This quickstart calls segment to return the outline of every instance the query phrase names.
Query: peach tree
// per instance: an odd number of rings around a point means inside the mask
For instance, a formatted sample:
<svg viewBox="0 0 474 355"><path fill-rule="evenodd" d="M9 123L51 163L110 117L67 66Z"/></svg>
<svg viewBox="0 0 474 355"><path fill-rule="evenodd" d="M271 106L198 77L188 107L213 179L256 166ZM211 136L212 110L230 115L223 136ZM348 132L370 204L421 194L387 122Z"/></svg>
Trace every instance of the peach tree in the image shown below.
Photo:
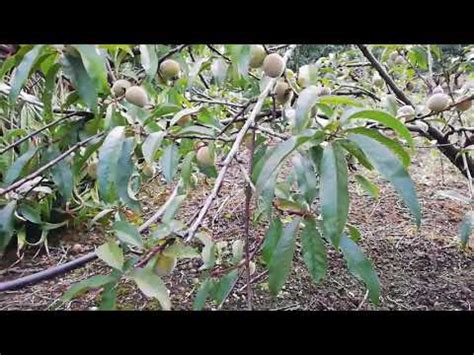
<svg viewBox="0 0 474 355"><path fill-rule="evenodd" d="M397 45L381 46L352 46L296 68L291 59L300 46L291 45L23 45L3 59L0 70L0 253L16 246L19 259L29 246L42 246L48 251L48 234L82 225L102 225L106 242L84 256L29 279L0 283L0 291L53 277L98 258L112 268L110 274L93 276L72 286L61 299L64 303L90 289L101 289L100 309L116 308L116 285L123 279L131 280L146 296L158 299L162 309L171 309L170 295L162 278L172 273L179 259L201 259L199 283L196 287L193 309L202 309L209 301L220 307L243 275L247 289L247 302L251 308L251 278L257 261L266 267L269 291L278 294L288 278L294 257L301 257L316 284L326 276L328 248L341 252L351 273L366 285L368 298L377 305L381 297L378 277L372 263L358 245L362 233L349 221L349 181L353 180L375 202L379 197L379 188L367 174L374 170L391 183L412 215L415 226L421 227L421 211L414 184L407 171L416 147L412 134L434 144L466 177L471 192L473 129L469 125L472 100L472 47L466 46L461 56L444 56L438 46ZM238 166L245 185L244 232L229 245L220 244L202 226L216 200L230 166ZM139 196L144 185L159 184L170 194L146 219ZM193 191L201 187L205 178L212 187L191 218L177 218ZM460 235L464 246L471 232L472 216L468 212L461 226ZM269 225L264 238L252 237L251 229L256 223Z"/></svg>

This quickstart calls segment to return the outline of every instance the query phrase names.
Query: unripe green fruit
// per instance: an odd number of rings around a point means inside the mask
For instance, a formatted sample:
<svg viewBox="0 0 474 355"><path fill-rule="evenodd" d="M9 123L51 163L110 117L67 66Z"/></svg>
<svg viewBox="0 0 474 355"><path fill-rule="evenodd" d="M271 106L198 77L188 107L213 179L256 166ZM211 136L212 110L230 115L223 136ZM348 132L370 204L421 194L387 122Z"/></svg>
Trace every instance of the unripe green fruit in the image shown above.
<svg viewBox="0 0 474 355"><path fill-rule="evenodd" d="M252 135L251 133L247 133L244 138L244 144L246 147L246 148L250 150L252 147Z"/></svg>
<svg viewBox="0 0 474 355"><path fill-rule="evenodd" d="M152 164L145 163L143 167L142 172L145 176L150 177L154 176L155 172L156 174L156 170L155 166L151 165Z"/></svg>
<svg viewBox="0 0 474 355"><path fill-rule="evenodd" d="M285 74L288 79L289 80L293 79L295 75L295 73L290 69L286 69Z"/></svg>
<svg viewBox="0 0 474 355"><path fill-rule="evenodd" d="M468 100L463 102L462 102L456 105L456 108L460 111L465 111L469 110L472 106L472 100ZM461 101L466 99L468 97L462 97L457 101Z"/></svg>
<svg viewBox="0 0 474 355"><path fill-rule="evenodd" d="M88 176L92 178L92 179L96 179L97 177L97 161L94 161L90 163L87 168L87 172Z"/></svg>
<svg viewBox="0 0 474 355"><path fill-rule="evenodd" d="M253 275L254 274L256 270L256 266L254 262L252 261L250 261L249 264L249 271L250 275Z"/></svg>
<svg viewBox="0 0 474 355"><path fill-rule="evenodd" d="M441 85L438 85L435 89L434 88L432 93L435 94L444 93L444 91Z"/></svg>
<svg viewBox="0 0 474 355"><path fill-rule="evenodd" d="M161 254L158 258L155 264L154 269L155 272L159 277L168 275L173 271L176 266L177 262L177 258L174 256L170 256Z"/></svg>
<svg viewBox="0 0 474 355"><path fill-rule="evenodd" d="M399 55L395 58L394 62L396 65L400 65L404 63L404 59L403 56Z"/></svg>
<svg viewBox="0 0 474 355"><path fill-rule="evenodd" d="M398 117L404 120L410 120L414 118L415 116L415 111L413 107L409 105L406 105L398 109L397 116Z"/></svg>
<svg viewBox="0 0 474 355"><path fill-rule="evenodd" d="M285 69L285 64L282 57L277 53L273 53L265 57L263 64L263 69L266 75L272 78L276 78L282 75Z"/></svg>
<svg viewBox="0 0 474 355"><path fill-rule="evenodd" d="M382 87L384 84L384 80L378 75L374 75L373 80L373 84L378 87Z"/></svg>
<svg viewBox="0 0 474 355"><path fill-rule="evenodd" d="M251 47L250 54L251 58L250 59L249 66L252 68L257 68L261 66L267 54L263 46L261 45L252 45Z"/></svg>
<svg viewBox="0 0 474 355"><path fill-rule="evenodd" d="M319 88L319 96L323 96L330 95L331 93L331 89L327 87L323 87L325 86Z"/></svg>
<svg viewBox="0 0 474 355"><path fill-rule="evenodd" d="M196 158L198 162L201 166L212 166L214 163L209 150L209 147L205 146L203 146L198 149L196 156Z"/></svg>
<svg viewBox="0 0 474 355"><path fill-rule="evenodd" d="M190 115L186 115L182 117L175 123L180 126L184 126L189 122L191 121L191 117Z"/></svg>
<svg viewBox="0 0 474 355"><path fill-rule="evenodd" d="M443 110L448 106L449 102L449 98L446 94L442 93L436 93L429 98L427 102L427 106L431 111L438 112Z"/></svg>
<svg viewBox="0 0 474 355"><path fill-rule="evenodd" d="M275 88L275 98L277 103L282 104L286 103L289 99L291 95L291 89L287 83L283 81L279 81L281 82L278 82Z"/></svg>
<svg viewBox="0 0 474 355"><path fill-rule="evenodd" d="M234 128L238 130L240 130L243 126L245 122L243 121L238 121L239 122L235 122L233 125Z"/></svg>
<svg viewBox="0 0 474 355"><path fill-rule="evenodd" d="M390 53L389 57L391 61L395 61L398 56L399 55L397 51L394 51Z"/></svg>
<svg viewBox="0 0 474 355"><path fill-rule="evenodd" d="M177 78L179 74L180 70L180 66L178 62L169 58L161 63L159 68L160 72L160 73L165 80L168 80Z"/></svg>
<svg viewBox="0 0 474 355"><path fill-rule="evenodd" d="M126 90L125 97L127 101L137 106L142 107L146 106L148 102L148 99L146 91L142 88L138 86L132 86Z"/></svg>
<svg viewBox="0 0 474 355"><path fill-rule="evenodd" d="M122 79L120 79L115 82L112 87L112 93L117 97L124 95L127 89L128 89L132 86L130 82L126 80Z"/></svg>

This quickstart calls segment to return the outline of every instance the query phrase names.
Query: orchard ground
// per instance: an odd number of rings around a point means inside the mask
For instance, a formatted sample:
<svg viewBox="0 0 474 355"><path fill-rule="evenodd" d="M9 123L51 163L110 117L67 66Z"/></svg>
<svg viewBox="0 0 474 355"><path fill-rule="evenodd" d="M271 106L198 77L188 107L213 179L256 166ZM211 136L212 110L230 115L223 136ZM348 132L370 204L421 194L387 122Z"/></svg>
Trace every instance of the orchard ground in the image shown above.
<svg viewBox="0 0 474 355"><path fill-rule="evenodd" d="M350 190L352 199L349 221L362 232L361 246L374 263L381 282L382 296L380 305L376 307L366 299L364 285L348 273L343 257L329 248L327 275L320 285L313 283L303 263L298 245L290 277L279 296L273 297L267 289L264 268L257 261L257 271L251 276L258 279L253 283L253 308L260 310L471 310L474 305L474 243L472 239L467 250L460 250L457 233L460 221L469 208L458 196L469 196L466 180L453 165L436 150L420 148L409 169L416 186L423 213L422 227L418 232L409 213L389 184L378 177L374 180L381 188L381 196L378 201L362 192L351 177ZM63 230L50 239L49 255L30 246L21 262L16 263L15 250L0 263L0 280L9 280L36 272L76 258L82 254L72 255L70 248L80 242L85 254L105 241L102 230L99 226L88 230ZM96 274L103 274L109 271L102 261L94 261L86 266L54 279L18 290L0 293L0 310L44 310L57 308L57 300L72 284ZM203 226L216 241L232 241L242 236L244 228L244 181L237 165L233 164L226 178L225 183ZM190 310L197 290L196 281L200 274L198 270L200 261L191 259L181 261L170 277L164 279L170 291L174 310ZM117 288L117 308L123 310L144 310L159 309L158 301L146 298L131 282L122 281ZM145 216L151 215L166 199L173 186L165 186L158 178L147 183L142 195ZM200 176L201 187L195 190L177 216L184 221L193 215L212 187ZM222 310L246 310L246 294L244 278L240 278ZM70 310L89 310L99 303L100 290L92 290L59 308ZM264 236L267 224L251 228L253 242ZM244 161L248 155L243 149L239 157ZM217 309L215 305L208 303L205 309ZM427 146L426 142L419 141L418 146Z"/></svg>

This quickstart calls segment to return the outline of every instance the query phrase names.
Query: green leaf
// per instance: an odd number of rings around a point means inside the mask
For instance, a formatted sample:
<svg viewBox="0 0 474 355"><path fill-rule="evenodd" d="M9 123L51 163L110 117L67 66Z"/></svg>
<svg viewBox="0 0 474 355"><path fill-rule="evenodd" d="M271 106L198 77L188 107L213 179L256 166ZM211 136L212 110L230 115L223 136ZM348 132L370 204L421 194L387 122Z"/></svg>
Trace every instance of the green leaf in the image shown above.
<svg viewBox="0 0 474 355"><path fill-rule="evenodd" d="M379 192L380 190L378 186L373 183L365 177L359 174L355 175L356 180L365 191L369 193L372 197L377 198L379 197Z"/></svg>
<svg viewBox="0 0 474 355"><path fill-rule="evenodd" d="M14 230L14 214L16 206L16 201L11 201L5 206L0 210L0 252L4 251L8 244L13 234Z"/></svg>
<svg viewBox="0 0 474 355"><path fill-rule="evenodd" d="M130 276L136 283L139 288L147 297L151 297L156 298L159 302L163 310L171 310L171 302L168 294L168 290L165 285L161 278L154 274L152 270L148 268L138 268L134 269Z"/></svg>
<svg viewBox="0 0 474 355"><path fill-rule="evenodd" d="M173 104L165 103L167 104L160 105L155 109L153 111L149 119L165 116L180 111L182 108L179 106ZM148 119L144 122L147 123Z"/></svg>
<svg viewBox="0 0 474 355"><path fill-rule="evenodd" d="M250 60L250 45L231 45L230 48L231 61L235 71L239 74L239 76L247 77Z"/></svg>
<svg viewBox="0 0 474 355"><path fill-rule="evenodd" d="M183 201L186 199L186 195L177 195L170 203L166 209L161 220L164 223L169 223L174 217Z"/></svg>
<svg viewBox="0 0 474 355"><path fill-rule="evenodd" d="M45 82L42 95L43 109L43 113L45 121L48 122L53 119L52 102L54 91L56 84L56 77L61 67L60 63L56 63L47 71L45 78Z"/></svg>
<svg viewBox="0 0 474 355"><path fill-rule="evenodd" d="M190 107L192 108L188 108L181 110L174 115L170 122L170 127L175 125L182 117L198 113L201 109L201 107Z"/></svg>
<svg viewBox="0 0 474 355"><path fill-rule="evenodd" d="M118 163L125 138L125 127L120 126L112 129L105 139L99 151L99 160L97 168L97 176L99 192L102 199L107 202L113 202L116 198L117 194L116 177L117 171L119 168Z"/></svg>
<svg viewBox="0 0 474 355"><path fill-rule="evenodd" d="M192 125L183 128L176 134L181 137L185 137L189 135L192 135L197 134L201 136L208 137L214 137L215 135L215 131L207 127L200 126L196 125Z"/></svg>
<svg viewBox="0 0 474 355"><path fill-rule="evenodd" d="M24 218L29 221L36 224L42 224L41 216L40 211L38 211L39 207L38 205L34 206L24 201L23 202L18 209L19 214Z"/></svg>
<svg viewBox="0 0 474 355"><path fill-rule="evenodd" d="M7 186L11 184L18 179L21 175L23 171L26 166L37 152L37 147L31 148L25 153L16 159L14 163L10 167L6 173L4 181L4 185Z"/></svg>
<svg viewBox="0 0 474 355"><path fill-rule="evenodd" d="M370 110L360 109L345 116L345 119L349 120L360 119L368 119L373 120L379 122L397 132L400 136L404 138L410 146L413 146L414 142L409 130L405 126L400 120L393 116L385 112L377 110Z"/></svg>
<svg viewBox="0 0 474 355"><path fill-rule="evenodd" d="M207 277L201 285L195 297L193 304L193 310L197 311L198 310L202 310L205 305L206 300L208 297L211 290L212 284L211 280Z"/></svg>
<svg viewBox="0 0 474 355"><path fill-rule="evenodd" d="M320 169L321 162L323 154L324 149L320 146L316 146L309 149L309 155L311 159L312 160L317 172L319 173Z"/></svg>
<svg viewBox="0 0 474 355"><path fill-rule="evenodd" d="M15 102L25 82L28 78L31 70L37 60L42 52L44 45L36 45L27 53L26 53L21 62L17 68L12 78L11 89L9 95L9 99L11 103Z"/></svg>
<svg viewBox="0 0 474 355"><path fill-rule="evenodd" d="M348 265L349 271L357 277L361 278L369 291L369 297L374 304L379 304L380 292L380 286L378 277L371 262L366 257L356 243L345 235L342 236L340 243L340 248Z"/></svg>
<svg viewBox="0 0 474 355"><path fill-rule="evenodd" d="M323 233L332 242L335 247L339 246L339 241L348 217L349 205L347 166L345 157L336 141L324 148L320 169L320 195Z"/></svg>
<svg viewBox="0 0 474 355"><path fill-rule="evenodd" d="M466 213L461 223L459 230L459 239L460 237L462 247L464 248L467 244L472 233L472 232L474 225L474 212L470 211L470 212Z"/></svg>
<svg viewBox="0 0 474 355"><path fill-rule="evenodd" d="M420 46L413 46L409 51L407 55L408 60L409 60L412 65L424 70L428 69L428 58L426 49Z"/></svg>
<svg viewBox="0 0 474 355"><path fill-rule="evenodd" d="M165 249L166 250L162 253L165 255L171 255L176 257L179 259L200 258L200 253L195 249L190 246L186 245L185 245L177 239L176 239L174 243L172 245Z"/></svg>
<svg viewBox="0 0 474 355"><path fill-rule="evenodd" d="M193 65L190 71L189 70L187 86L188 89L191 88L203 65L208 59L206 58L199 58Z"/></svg>
<svg viewBox="0 0 474 355"><path fill-rule="evenodd" d="M237 280L239 271L238 269L233 270L226 275L222 277L219 281L214 287L213 298L215 302L219 305L221 305L229 295L234 285Z"/></svg>
<svg viewBox="0 0 474 355"><path fill-rule="evenodd" d="M320 282L325 276L327 268L327 261L326 248L317 227L313 217L308 217L303 220L305 225L303 229L301 238L302 246L303 259L310 274L315 283Z"/></svg>
<svg viewBox="0 0 474 355"><path fill-rule="evenodd" d="M171 220L171 221L167 223L163 223L159 224L151 236L155 239L162 239L168 236L173 233L175 233L181 231L187 226L180 221L176 220Z"/></svg>
<svg viewBox="0 0 474 355"><path fill-rule="evenodd" d="M144 69L146 74L149 78L153 78L156 74L158 69L158 59L155 47L155 45L139 45L140 53L140 58L141 64Z"/></svg>
<svg viewBox="0 0 474 355"><path fill-rule="evenodd" d="M116 283L112 283L106 284L103 291L101 295L101 302L99 306L99 310L115 310L116 308Z"/></svg>
<svg viewBox="0 0 474 355"><path fill-rule="evenodd" d="M165 134L164 132L154 132L150 134L149 134L142 145L142 153L145 160L148 164L152 164L154 162L154 158L156 151L160 146L163 138Z"/></svg>
<svg viewBox="0 0 474 355"><path fill-rule="evenodd" d="M180 159L178 147L174 144L172 144L167 146L164 150L163 155L160 160L160 165L165 179L169 184L173 179L178 169L179 157Z"/></svg>
<svg viewBox="0 0 474 355"><path fill-rule="evenodd" d="M357 107L362 107L363 105L359 102L356 100L346 96L323 96L318 98L318 103L322 104L331 105L345 105Z"/></svg>
<svg viewBox="0 0 474 355"><path fill-rule="evenodd" d="M277 244L280 239L283 232L283 226L279 218L275 218L272 222L266 233L264 238L264 242L262 248L262 253L263 259L268 266L270 262L272 257L272 256Z"/></svg>
<svg viewBox="0 0 474 355"><path fill-rule="evenodd" d="M226 61L222 58L217 58L219 59L214 60L212 66L211 64L211 69L214 79L217 84L218 85L222 85L224 82L226 78L227 72L229 66Z"/></svg>
<svg viewBox="0 0 474 355"><path fill-rule="evenodd" d="M373 167L370 163L362 150L356 145L352 142L348 140L344 139L339 139L338 143L360 162L359 163L369 170L373 170Z"/></svg>
<svg viewBox="0 0 474 355"><path fill-rule="evenodd" d="M298 98L296 102L295 113L295 121L294 128L295 134L305 129L310 121L310 115L312 107L315 105L318 99L318 90L316 86L309 86L301 91Z"/></svg>
<svg viewBox="0 0 474 355"><path fill-rule="evenodd" d="M88 75L91 79L98 93L99 92L104 92L108 91L107 74L104 57L100 54L96 45L77 45L75 46L81 55L82 61Z"/></svg>
<svg viewBox="0 0 474 355"><path fill-rule="evenodd" d="M409 167L411 160L409 154L405 150L396 140L387 137L376 130L362 127L352 129L348 129L347 132L351 133L362 134L372 138L378 141L388 147L393 153L397 154L400 159L405 167Z"/></svg>
<svg viewBox="0 0 474 355"><path fill-rule="evenodd" d="M62 160L51 168L51 173L53 181L58 188L59 192L63 197L67 202L71 198L73 190L74 180L71 168L69 164L66 160ZM57 155L59 155L59 151L57 151Z"/></svg>
<svg viewBox="0 0 474 355"><path fill-rule="evenodd" d="M123 253L121 248L113 241L110 241L98 247L95 251L96 255L107 264L112 267L118 270L122 270L124 259Z"/></svg>
<svg viewBox="0 0 474 355"><path fill-rule="evenodd" d="M276 245L272 254L270 262L268 266L269 276L268 280L270 290L274 295L278 294L289 276L292 260L295 249L295 243L300 221L300 217L296 218L283 229L283 232Z"/></svg>
<svg viewBox="0 0 474 355"><path fill-rule="evenodd" d="M192 162L194 158L196 153L194 151L190 151L184 158L181 167L181 178L186 189L190 187L191 187L192 183L191 177L192 173Z"/></svg>
<svg viewBox="0 0 474 355"><path fill-rule="evenodd" d="M198 235L197 233L197 238L204 244L204 248L202 249L201 256L203 261L203 265L199 268L200 271L209 269L213 267L215 263L216 259L216 254L215 256L216 249L215 244L211 238L205 233L199 233Z"/></svg>
<svg viewBox="0 0 474 355"><path fill-rule="evenodd" d="M120 241L125 243L139 248L143 248L143 243L142 238L136 227L126 221L118 221L114 223L113 228L115 232L117 237Z"/></svg>
<svg viewBox="0 0 474 355"><path fill-rule="evenodd" d="M63 62L63 69L66 74L70 79L77 90L80 96L84 101L87 106L94 112L97 110L97 101L98 93L95 85L91 78L88 74L81 58L79 57L69 55L65 55Z"/></svg>
<svg viewBox="0 0 474 355"><path fill-rule="evenodd" d="M354 242L358 242L361 238L361 232L354 226L348 224L347 226L350 236L350 237Z"/></svg>
<svg viewBox="0 0 474 355"><path fill-rule="evenodd" d="M115 185L117 188L118 195L123 203L132 209L138 212L140 211L140 204L138 200L134 197L132 192L130 188L130 179L133 173L134 169L134 163L132 159L132 155L135 144L135 140L133 136L125 139L121 150L119 159L117 165L116 175L115 177L116 181Z"/></svg>
<svg viewBox="0 0 474 355"><path fill-rule="evenodd" d="M70 287L61 297L61 301L65 303L68 302L75 297L91 289L95 289L100 288L112 282L116 281L116 277L112 275L96 275L75 284Z"/></svg>
<svg viewBox="0 0 474 355"><path fill-rule="evenodd" d="M319 144L324 134L320 130L315 134L313 130L308 130L297 136L294 136L285 141L280 143L273 149L267 152L263 158L262 157L256 165L252 175L252 179L255 183L258 196L261 193L265 186L270 181L270 177L274 174L276 174L284 160L296 149L304 143L312 139L314 144Z"/></svg>
<svg viewBox="0 0 474 355"><path fill-rule="evenodd" d="M317 190L318 183L313 165L311 161L305 156L301 154L297 154L293 159L293 163L297 180L298 186L308 204L311 205L311 204L317 195Z"/></svg>
<svg viewBox="0 0 474 355"><path fill-rule="evenodd" d="M384 178L390 181L409 209L415 218L417 226L419 227L421 223L421 210L417 199L415 186L408 173L402 164L389 149L377 141L370 138L364 135L353 134L348 137L349 139L356 143L366 154L370 161Z"/></svg>

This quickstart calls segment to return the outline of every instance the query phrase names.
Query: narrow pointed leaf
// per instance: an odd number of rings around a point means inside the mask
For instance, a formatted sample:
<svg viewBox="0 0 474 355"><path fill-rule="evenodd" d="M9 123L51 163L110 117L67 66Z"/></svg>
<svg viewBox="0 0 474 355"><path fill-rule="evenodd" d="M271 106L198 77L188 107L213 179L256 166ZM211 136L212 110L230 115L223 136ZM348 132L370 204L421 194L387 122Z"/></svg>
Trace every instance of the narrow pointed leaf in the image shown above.
<svg viewBox="0 0 474 355"><path fill-rule="evenodd" d="M304 219L305 226L302 232L301 238L302 246L303 259L308 270L314 282L317 283L321 281L326 274L327 266L327 261L326 248L317 227L313 217L309 217Z"/></svg>
<svg viewBox="0 0 474 355"><path fill-rule="evenodd" d="M347 163L339 145L335 141L324 149L320 167L320 195L323 233L332 242L335 247L339 246L339 241L345 226L347 219L349 208L348 178L347 173Z"/></svg>
<svg viewBox="0 0 474 355"><path fill-rule="evenodd" d="M388 148L394 153L395 153L402 162L405 167L409 167L411 160L409 155L402 146L402 145L395 140L387 137L376 130L366 128L362 127L358 127L353 129L349 129L348 132L358 134L362 134L372 138L383 144Z"/></svg>
<svg viewBox="0 0 474 355"><path fill-rule="evenodd" d="M89 77L90 77L98 93L99 92L104 92L108 89L107 78L107 74L105 62L105 58L99 53L97 46L88 44L86 45L77 45L75 46L81 55L82 61Z"/></svg>
<svg viewBox="0 0 474 355"><path fill-rule="evenodd" d="M171 310L171 302L169 298L168 290L163 282L160 277L153 273L151 269L147 268L137 268L132 272L130 276L136 283L139 288L145 296L150 297L156 298L159 302L163 310Z"/></svg>
<svg viewBox="0 0 474 355"><path fill-rule="evenodd" d="M6 173L4 181L5 186L9 185L16 181L21 175L25 167L30 161L37 152L37 148L34 147L30 149L25 153L16 159L14 163L10 167Z"/></svg>
<svg viewBox="0 0 474 355"><path fill-rule="evenodd" d="M275 218L272 222L264 237L265 238L262 249L262 253L264 261L268 265L270 261L276 246L283 232L283 227L281 222L279 218Z"/></svg>
<svg viewBox="0 0 474 355"><path fill-rule="evenodd" d="M360 109L362 110L357 110L349 115L347 118L348 120L361 119L368 119L373 120L379 122L395 131L402 137L406 140L409 145L413 146L414 142L409 130L405 126L400 120L393 116L383 111L374 110L370 110Z"/></svg>
<svg viewBox="0 0 474 355"><path fill-rule="evenodd" d="M122 270L124 259L123 253L121 248L113 241L110 241L98 247L95 252L100 259L102 260L108 265L118 270Z"/></svg>
<svg viewBox="0 0 474 355"><path fill-rule="evenodd" d="M117 237L120 241L139 248L143 248L143 243L142 238L136 227L129 223L125 221L118 221L114 223L113 228Z"/></svg>
<svg viewBox="0 0 474 355"><path fill-rule="evenodd" d="M370 138L364 135L353 134L348 137L349 139L356 143L366 154L369 159L374 166L384 178L390 181L411 212L415 219L417 226L420 226L421 222L421 211L416 194L415 186L408 173L402 164L391 151L391 150L377 141Z"/></svg>
<svg viewBox="0 0 474 355"><path fill-rule="evenodd" d="M0 210L0 253L4 250L8 244L13 234L14 230L14 213L16 206L16 201L11 201L5 206Z"/></svg>
<svg viewBox="0 0 474 355"><path fill-rule="evenodd" d="M30 51L26 53L21 62L14 73L11 85L11 89L9 95L10 102L14 103L20 93L21 89L28 78L31 70L37 60L42 52L44 45L36 45Z"/></svg>
<svg viewBox="0 0 474 355"><path fill-rule="evenodd" d="M118 168L119 170L118 163L125 138L125 127L115 127L106 137L99 151L99 160L97 170L97 175L99 191L100 194L103 199L108 202L113 202L116 198L117 194L116 177Z"/></svg>
<svg viewBox="0 0 474 355"><path fill-rule="evenodd" d="M274 295L278 294L289 276L290 271L295 248L295 243L300 221L300 217L296 218L283 229L283 232L276 245L272 254L270 262L268 266L269 276L268 281L270 290Z"/></svg>
<svg viewBox="0 0 474 355"><path fill-rule="evenodd" d="M377 305L379 303L380 293L380 285L378 277L371 262L366 257L362 251L354 241L345 235L341 238L340 245L340 249L341 249L348 266L350 272L363 281L369 291L369 297L372 302Z"/></svg>
<svg viewBox="0 0 474 355"><path fill-rule="evenodd" d="M172 144L167 146L164 150L163 155L160 160L160 164L163 174L163 175L168 183L171 182L177 171L179 160L179 151L176 145Z"/></svg>

